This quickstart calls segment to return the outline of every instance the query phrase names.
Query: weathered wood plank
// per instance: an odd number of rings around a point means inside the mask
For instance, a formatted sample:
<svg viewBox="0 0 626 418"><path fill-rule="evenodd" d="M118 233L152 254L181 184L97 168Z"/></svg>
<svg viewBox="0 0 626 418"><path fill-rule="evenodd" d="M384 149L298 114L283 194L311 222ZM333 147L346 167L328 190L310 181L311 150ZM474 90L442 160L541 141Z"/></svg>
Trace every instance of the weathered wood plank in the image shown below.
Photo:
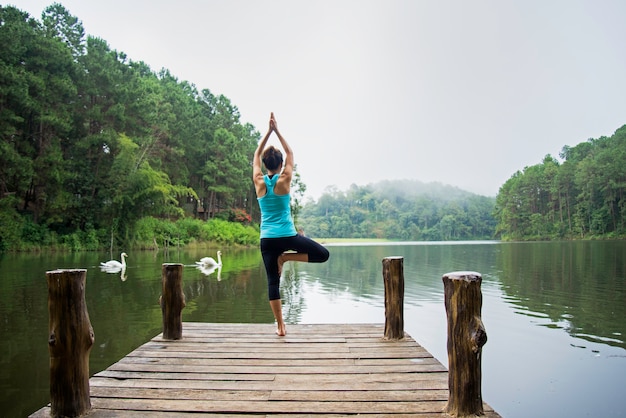
<svg viewBox="0 0 626 418"><path fill-rule="evenodd" d="M410 384L398 382L398 383L381 384L372 382L355 384L354 386L347 388L345 384L341 384L332 382L327 383L323 382L312 382L289 385L285 384L281 384L271 385L278 390L288 391L286 390L308 392L314 387L319 390L326 391L379 391L383 390L390 391L415 390L425 391L426 390L447 390L447 382L439 383L435 383L428 381L420 381ZM103 387L101 382L90 387L124 388L165 389L169 388L176 389L189 389L212 390L218 391L225 390L266 390L268 385L253 381L247 381L237 384L231 381L217 382L219 381L186 381L140 380L142 381L123 382L119 385L113 386L114 382L106 382Z"/></svg>
<svg viewBox="0 0 626 418"><path fill-rule="evenodd" d="M283 374L316 374L345 373L361 374L402 372L409 373L416 373L437 372L447 370L440 364L414 364L383 366L363 366L359 367L349 366L294 366L290 365L276 366L210 366L179 364L161 364L153 362L143 364L119 362L109 367L110 370L127 371L152 371L174 373L172 372L201 373L228 373Z"/></svg>
<svg viewBox="0 0 626 418"><path fill-rule="evenodd" d="M309 391L311 382L335 382L344 386L351 384L370 382L378 384L401 382L405 384L418 381L426 381L440 383L447 388L447 372L414 374L410 373L392 373L359 375L356 381L354 374L312 375L302 374L282 375L260 374L236 374L170 373L148 372L130 372L105 370L95 375L91 380L94 385L99 381L103 385L109 382L115 386L117 382L124 385L124 381L132 381L142 379L179 381L186 382L197 380L206 381L232 381L236 382L251 381L267 385L266 381L273 381L277 384L294 385L304 385Z"/></svg>
<svg viewBox="0 0 626 418"><path fill-rule="evenodd" d="M105 398L169 399L210 400L235 401L268 401L270 398L271 391L267 390L214 390L192 389L162 388L131 388L109 387L100 387L97 386L92 388L90 395L94 397Z"/></svg>
<svg viewBox="0 0 626 418"><path fill-rule="evenodd" d="M396 381L386 382L382 380L376 381L362 381L353 377L351 381L347 379L342 381L318 380L310 379L306 381L293 381L286 379L278 379L270 384L266 381L238 381L228 380L220 381L216 380L148 379L137 379L117 381L110 379L92 378L91 387L133 388L161 388L184 389L225 390L266 390L270 387L274 390L309 391L314 390L337 391L360 390L376 391L387 390L434 390L447 389L447 380L438 379L434 380L425 379L410 381Z"/></svg>
<svg viewBox="0 0 626 418"><path fill-rule="evenodd" d="M173 357L127 357L116 364L124 365L143 364L176 365L194 366L215 367L241 366L260 367L266 366L273 367L285 367L285 361L288 360L288 367L319 367L352 366L358 365L369 366L412 365L421 365L440 364L437 360L431 357L399 358L335 358L288 358L235 358L223 356L216 358L179 356Z"/></svg>
<svg viewBox="0 0 626 418"><path fill-rule="evenodd" d="M327 401L410 401L448 400L447 389L431 390L379 390L375 391L365 390L321 391L303 390L299 391L295 390L214 390L186 389L122 388L101 387L95 386L91 392L92 396L103 398L174 399L238 401Z"/></svg>
<svg viewBox="0 0 626 418"><path fill-rule="evenodd" d="M326 334L337 335L338 331L342 335L351 333L360 334L376 334L376 337L383 337L384 324L375 323L338 323L336 324L299 324L296 326L290 325L288 330L289 334L308 333L312 332L319 335ZM229 335L233 335L237 333L247 333L256 335L273 334L276 325L267 323L262 324L244 323L214 323L192 322L185 322L183 325L186 332L192 330L199 332L215 332Z"/></svg>
<svg viewBox="0 0 626 418"><path fill-rule="evenodd" d="M375 401L359 402L352 402L340 401L336 402L300 401L294 402L288 401L274 402L254 401L238 402L203 400L154 399L108 399L98 398L93 400L94 409L114 409L128 411L159 411L220 413L224 411L232 413L260 413L273 414L278 413L283 414L292 412L306 414L394 414L398 413L409 414L422 414L427 413L436 414L440 417L445 415L440 411L446 406L446 401L435 401L421 402L409 401L379 402Z"/></svg>
<svg viewBox="0 0 626 418"><path fill-rule="evenodd" d="M235 402L204 400L152 399L127 399L93 398L92 402L94 409L108 409L154 411L193 412L199 412L218 413L222 412L239 413L286 413L293 412L307 414L330 413L356 414L371 413L387 414L400 413L430 413L439 412L446 406L446 401L414 402L399 401L395 402L348 402L344 401L332 402L321 402L317 401L305 402L282 401L278 402L265 402L257 401Z"/></svg>
<svg viewBox="0 0 626 418"><path fill-rule="evenodd" d="M107 370L94 374L90 381L97 381L98 378L105 379L109 378L113 381L140 379L183 380L204 380L208 381L212 380L223 381L227 380L240 381L250 380L257 381L270 381L275 379L275 375L261 374L243 374L229 373L225 374L213 373L163 373L151 371L147 372Z"/></svg>
<svg viewBox="0 0 626 418"><path fill-rule="evenodd" d="M425 350L420 348L412 349L411 348L380 351L374 351L370 349L361 349L357 351L349 350L343 350L339 351L328 348L324 350L299 351L295 348L288 351L283 350L279 351L268 349L266 350L257 350L251 353L250 349L233 351L217 349L214 351L200 350L162 350L158 351L152 350L137 350L127 356L128 358L139 357L166 358L177 357L175 358L200 359L205 358L210 359L278 359L364 359L391 358L395 359L400 358L428 358L433 356Z"/></svg>

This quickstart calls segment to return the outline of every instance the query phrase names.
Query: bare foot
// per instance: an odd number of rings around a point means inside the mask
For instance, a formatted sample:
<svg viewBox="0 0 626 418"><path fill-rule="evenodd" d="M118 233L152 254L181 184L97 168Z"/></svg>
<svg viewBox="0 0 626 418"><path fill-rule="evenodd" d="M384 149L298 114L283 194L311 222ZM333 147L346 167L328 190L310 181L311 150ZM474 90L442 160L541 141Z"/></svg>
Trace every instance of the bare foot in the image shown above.
<svg viewBox="0 0 626 418"><path fill-rule="evenodd" d="M276 299L274 300L270 300L270 305L277 325L276 334L279 336L285 336L286 334L285 323L282 314L282 305L280 299Z"/></svg>
<svg viewBox="0 0 626 418"><path fill-rule="evenodd" d="M282 276L283 263L284 264L286 260L285 259L286 255L284 253L280 255L279 256L277 260L278 266L278 272L279 276Z"/></svg>

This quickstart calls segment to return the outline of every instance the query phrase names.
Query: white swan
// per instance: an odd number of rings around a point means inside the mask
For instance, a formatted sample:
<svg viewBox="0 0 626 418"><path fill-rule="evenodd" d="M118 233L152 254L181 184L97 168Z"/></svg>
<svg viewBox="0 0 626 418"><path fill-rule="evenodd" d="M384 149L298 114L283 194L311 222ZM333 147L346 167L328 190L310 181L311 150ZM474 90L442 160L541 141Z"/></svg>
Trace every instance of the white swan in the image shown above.
<svg viewBox="0 0 626 418"><path fill-rule="evenodd" d="M221 253L221 251L217 251L217 256L218 260L217 262L211 257L204 257L200 259L200 261L195 262L197 266L207 269L213 266L222 266Z"/></svg>
<svg viewBox="0 0 626 418"><path fill-rule="evenodd" d="M121 256L121 262L120 262L116 260L112 260L105 262L101 262L100 264L100 268L110 270L115 269L125 269L126 267L125 257L128 255L124 252L122 252L120 258Z"/></svg>

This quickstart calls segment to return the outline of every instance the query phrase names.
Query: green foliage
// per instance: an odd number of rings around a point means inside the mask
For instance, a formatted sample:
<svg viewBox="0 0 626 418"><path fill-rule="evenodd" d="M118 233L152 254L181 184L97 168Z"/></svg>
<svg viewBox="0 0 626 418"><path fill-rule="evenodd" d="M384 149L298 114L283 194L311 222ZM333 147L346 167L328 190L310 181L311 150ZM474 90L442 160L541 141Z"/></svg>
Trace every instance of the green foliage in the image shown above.
<svg viewBox="0 0 626 418"><path fill-rule="evenodd" d="M180 219L175 222L146 216L138 221L133 236L133 247L148 248L161 247L181 246L196 242L205 242L227 246L240 245L244 246L257 245L259 241L259 231L251 226L247 226L215 218L207 222L198 219L186 218Z"/></svg>
<svg viewBox="0 0 626 418"><path fill-rule="evenodd" d="M0 200L0 225L3 225L0 229L0 251L5 251L12 248L16 248L19 244L24 220L14 208L15 202L15 197L7 197Z"/></svg>
<svg viewBox="0 0 626 418"><path fill-rule="evenodd" d="M252 156L260 134L249 124L241 124L238 110L225 96L215 96L207 89L200 92L190 83L178 80L165 69L156 74L145 63L130 61L123 52L111 50L105 40L85 35L81 22L57 2L44 10L41 23L13 6L0 6L0 122L0 197L12 196L0 206L8 227L0 234L0 249L13 250L51 246L62 249L81 250L102 246L124 245L142 235L145 226L135 224L146 216L172 221L191 216L211 218L220 213L237 211L259 217L250 172ZM185 242L175 227L161 226L151 229L151 240Z"/></svg>
<svg viewBox="0 0 626 418"><path fill-rule="evenodd" d="M497 230L504 240L534 240L588 238L613 238L626 237L626 124L608 138L591 139L574 147L565 146L560 155L565 161L561 164L548 154L541 163L517 172L501 187L497 197L494 215L498 221Z"/></svg>
<svg viewBox="0 0 626 418"><path fill-rule="evenodd" d="M19 247L20 250L27 250L40 249L47 247L58 245L56 234L52 232L44 225L37 224L30 219L25 219L22 228Z"/></svg>
<svg viewBox="0 0 626 418"><path fill-rule="evenodd" d="M416 181L386 181L363 187L353 185L346 193L331 189L323 194L317 202L306 203L301 212L300 223L308 236L330 238L381 238L397 240L412 240L416 241L490 239L494 237L495 221L491 215L495 203L493 198L478 196L453 187L439 184L427 184Z"/></svg>
<svg viewBox="0 0 626 418"><path fill-rule="evenodd" d="M291 183L291 202L290 207L292 216L295 224L297 225L299 220L299 216L303 206L302 202L304 195L306 191L306 186L302 180L300 174L297 169L297 164L294 165L293 175Z"/></svg>
<svg viewBox="0 0 626 418"><path fill-rule="evenodd" d="M251 226L245 226L238 223L234 223L218 219L213 219L203 225L202 232L202 236L207 238L206 240L227 245L239 244L244 245L253 245L258 244L259 238L259 231Z"/></svg>

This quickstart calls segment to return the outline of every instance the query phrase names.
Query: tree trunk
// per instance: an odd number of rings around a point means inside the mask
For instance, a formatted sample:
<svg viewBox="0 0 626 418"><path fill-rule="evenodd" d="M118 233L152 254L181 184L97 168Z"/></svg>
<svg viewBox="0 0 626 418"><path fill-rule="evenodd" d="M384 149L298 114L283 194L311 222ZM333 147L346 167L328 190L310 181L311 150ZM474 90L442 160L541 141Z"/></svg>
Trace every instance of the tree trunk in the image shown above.
<svg viewBox="0 0 626 418"><path fill-rule="evenodd" d="M93 329L91 325L85 301L86 269L79 270L58 270L46 272L48 287L49 333L51 415L51 417L75 417L83 414L91 409L89 381L89 354L95 340Z"/></svg>
<svg viewBox="0 0 626 418"><path fill-rule="evenodd" d="M162 266L162 294L160 302L162 311L163 321L163 338L174 340L182 339L182 309L186 306L182 283L182 278L183 264L174 264L164 263Z"/></svg>
<svg viewBox="0 0 626 418"><path fill-rule="evenodd" d="M382 260L383 268L383 275L385 294L385 318L384 339L391 340L395 340L404 338L403 304L404 292L403 261L403 257L387 257Z"/></svg>
<svg viewBox="0 0 626 418"><path fill-rule="evenodd" d="M479 272L452 272L443 276L445 306L447 317L447 325L448 337L447 344L449 368L449 400L444 412L457 417L483 415L483 405L481 389L481 360L482 346L487 342L487 336L481 318L482 296L480 289L482 278Z"/></svg>

